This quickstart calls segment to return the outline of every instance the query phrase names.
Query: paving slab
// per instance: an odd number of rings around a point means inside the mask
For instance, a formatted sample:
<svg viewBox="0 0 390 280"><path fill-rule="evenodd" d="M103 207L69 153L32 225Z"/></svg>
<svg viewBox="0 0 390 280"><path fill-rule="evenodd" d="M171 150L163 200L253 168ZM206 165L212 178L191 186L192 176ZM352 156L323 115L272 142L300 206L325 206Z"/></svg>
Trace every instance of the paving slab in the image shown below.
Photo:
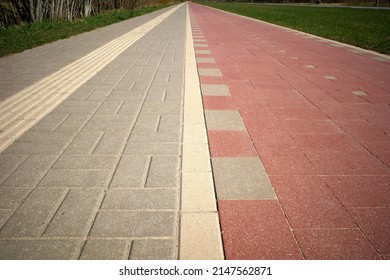
<svg viewBox="0 0 390 280"><path fill-rule="evenodd" d="M55 188L57 189L37 189L32 192L2 228L0 232L0 237L40 237L46 229L53 216L60 205L65 198L67 193L66 189Z"/></svg>
<svg viewBox="0 0 390 280"><path fill-rule="evenodd" d="M85 244L82 253L80 257L81 260L115 260L128 259L130 249L132 240L114 239L89 239Z"/></svg>
<svg viewBox="0 0 390 280"><path fill-rule="evenodd" d="M181 252L180 259L185 260L211 260L220 259L223 255L223 250L222 243L219 237L220 236L218 221L219 221L217 213L211 213L186 213L182 215L182 221ZM195 226L196 230L192 230Z"/></svg>
<svg viewBox="0 0 390 280"><path fill-rule="evenodd" d="M106 188L112 178L113 170L99 169L50 169L41 181L38 186L41 188L56 188L60 187L81 188Z"/></svg>
<svg viewBox="0 0 390 280"><path fill-rule="evenodd" d="M147 188L158 188L162 187L169 188L175 188L179 187L180 180L179 177L180 158L173 156L153 156L151 159L149 170L146 181L145 186Z"/></svg>
<svg viewBox="0 0 390 280"><path fill-rule="evenodd" d="M175 245L173 239L147 239L145 240L134 240L132 246L130 254L130 260L144 260L146 259L151 260L168 260L175 259Z"/></svg>
<svg viewBox="0 0 390 280"><path fill-rule="evenodd" d="M198 71L200 76L222 76L222 75L219 69L213 68L199 68Z"/></svg>
<svg viewBox="0 0 390 280"><path fill-rule="evenodd" d="M196 61L199 63L215 63L215 62L214 58L207 58L197 57Z"/></svg>
<svg viewBox="0 0 390 280"><path fill-rule="evenodd" d="M216 157L212 159L212 164L215 181L215 186L218 200L251 200L272 199L276 199L276 197L270 182L259 159L255 157L246 157L220 158Z"/></svg>
<svg viewBox="0 0 390 280"><path fill-rule="evenodd" d="M111 155L91 155L87 156L83 155L62 155L51 168L56 169L112 169L116 168L118 160L117 156Z"/></svg>
<svg viewBox="0 0 390 280"><path fill-rule="evenodd" d="M18 155L12 154L6 154L2 153L1 155L0 153L0 163L2 167L0 171L0 181L4 181L14 170L28 158L28 155L24 154L23 155L17 154Z"/></svg>
<svg viewBox="0 0 390 280"><path fill-rule="evenodd" d="M184 172L182 178L183 182L183 186L185 186L182 191L182 210L185 212L200 212L204 211L211 212L216 212L215 194L214 189L209 187L214 185L211 171L207 172ZM203 195L199 195L200 192Z"/></svg>
<svg viewBox="0 0 390 280"><path fill-rule="evenodd" d="M208 130L245 130L245 127L240 116L238 111L234 110L206 110L205 113L206 125Z"/></svg>
<svg viewBox="0 0 390 280"><path fill-rule="evenodd" d="M45 175L47 171L54 163L58 159L58 155L30 155L28 159L20 165L18 169L13 172L2 184L4 188L8 187L23 188L32 188L36 187L41 180Z"/></svg>
<svg viewBox="0 0 390 280"><path fill-rule="evenodd" d="M147 156L122 156L121 160L118 166L110 184L110 187L115 188L117 187L122 188L133 188L144 187L148 170L149 168L151 157Z"/></svg>
<svg viewBox="0 0 390 280"><path fill-rule="evenodd" d="M161 189L147 189L110 189L107 193L101 208L108 210L151 210L155 209L164 210L175 210L177 207L178 199L177 190L165 188Z"/></svg>
<svg viewBox="0 0 390 280"><path fill-rule="evenodd" d="M20 205L23 201L29 194L31 191L30 189L22 188L9 188L5 187L0 189L0 209L14 209Z"/></svg>
<svg viewBox="0 0 390 280"><path fill-rule="evenodd" d="M169 143L149 142L129 142L127 145L124 153L126 154L133 155L178 155L181 153L180 144L178 143Z"/></svg>
<svg viewBox="0 0 390 280"><path fill-rule="evenodd" d="M298 260L303 258L301 251L296 242L293 234L287 224L281 208L276 200L246 201L233 200L231 201L220 201L218 204L220 211L222 229L224 229L223 236L226 258L230 260L234 259L249 260L256 260L267 259L265 260L280 259L284 260L293 259Z"/></svg>
<svg viewBox="0 0 390 280"><path fill-rule="evenodd" d="M93 237L127 237L131 238L138 237L169 237L174 235L175 225L175 216L174 211L100 211L89 234Z"/></svg>
<svg viewBox="0 0 390 280"><path fill-rule="evenodd" d="M296 230L295 235L306 259L319 260L352 260L361 259L365 260L370 259L380 259L380 257L370 245L370 244L363 234L357 229L319 229L317 230Z"/></svg>
<svg viewBox="0 0 390 280"><path fill-rule="evenodd" d="M258 156L253 146L246 131L230 131L210 130L208 132L210 151L211 157L245 157Z"/></svg>
<svg viewBox="0 0 390 280"><path fill-rule="evenodd" d="M203 102L203 106L205 110L232 110L236 109L236 107L234 103L232 98L229 96L203 96L202 98Z"/></svg>
<svg viewBox="0 0 390 280"><path fill-rule="evenodd" d="M25 240L0 240L0 244L2 249L0 251L0 258L4 260L38 260L36 259L45 260L60 260L77 259L82 246L82 242L78 240L60 239L61 240L41 239L31 239Z"/></svg>
<svg viewBox="0 0 390 280"><path fill-rule="evenodd" d="M205 143L194 143L196 144L188 143L183 149L183 158L184 156L182 170L189 172L196 172L211 171L209 151L208 150L208 145Z"/></svg>
<svg viewBox="0 0 390 280"><path fill-rule="evenodd" d="M43 235L43 236L47 237L86 237L92 224L96 210L103 197L103 191L98 189L71 189L57 211Z"/></svg>

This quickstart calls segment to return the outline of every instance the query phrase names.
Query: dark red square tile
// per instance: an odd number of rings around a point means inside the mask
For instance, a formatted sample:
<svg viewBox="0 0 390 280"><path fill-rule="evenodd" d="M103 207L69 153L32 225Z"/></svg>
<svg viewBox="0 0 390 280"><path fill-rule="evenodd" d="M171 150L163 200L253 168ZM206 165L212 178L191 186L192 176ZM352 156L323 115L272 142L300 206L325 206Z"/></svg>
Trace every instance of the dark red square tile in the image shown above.
<svg viewBox="0 0 390 280"><path fill-rule="evenodd" d="M388 112L387 114L379 115L371 115L367 117L366 118L368 122L382 131L386 134L388 140L390 140L390 136L389 138L390 132L390 115Z"/></svg>
<svg viewBox="0 0 390 280"><path fill-rule="evenodd" d="M369 208L348 208L348 210L351 214L358 224L359 226L366 227L375 227L379 225L381 226L390 227L390 208L388 207L371 207L373 208L367 207Z"/></svg>
<svg viewBox="0 0 390 280"><path fill-rule="evenodd" d="M356 226L336 197L327 186L318 176L270 176L270 180L275 190L281 204L284 210L292 228L296 229L305 228L352 228Z"/></svg>
<svg viewBox="0 0 390 280"><path fill-rule="evenodd" d="M273 130L272 132L264 131L262 135L255 135L255 137L252 136L252 132L248 134L251 135L251 138L254 138L258 141L254 144L259 153L265 153L271 151L277 150L281 153L285 151L287 152L294 150L299 151L297 144L293 140L290 135L283 130Z"/></svg>
<svg viewBox="0 0 390 280"><path fill-rule="evenodd" d="M223 76L226 80L226 81L237 80L244 80L248 77L242 72L237 71L222 71L221 69L221 72Z"/></svg>
<svg viewBox="0 0 390 280"><path fill-rule="evenodd" d="M316 102L316 104L322 112L328 116L330 118L334 120L338 119L339 120L363 120L363 117L357 112L353 109L347 104L340 103L337 101L333 102L325 101L323 102Z"/></svg>
<svg viewBox="0 0 390 280"><path fill-rule="evenodd" d="M279 120L273 116L269 116L267 112L263 111L256 114L252 113L244 112L242 116L243 121L247 129L249 134L254 142L262 142L268 139L273 141L277 141L280 137L292 139L288 132L284 128Z"/></svg>
<svg viewBox="0 0 390 280"><path fill-rule="evenodd" d="M234 101L237 108L240 112L240 114L244 119L244 116L247 120L251 120L256 122L260 122L264 118L277 120L270 109L266 106L266 104L260 101L253 98L250 100L238 98L234 98Z"/></svg>
<svg viewBox="0 0 390 280"><path fill-rule="evenodd" d="M365 149L361 144L345 133L338 133L336 134L291 134L292 137L303 151L342 151L346 153L350 151L364 151Z"/></svg>
<svg viewBox="0 0 390 280"><path fill-rule="evenodd" d="M390 167L390 152L380 152L376 154L381 161L389 167Z"/></svg>
<svg viewBox="0 0 390 280"><path fill-rule="evenodd" d="M390 175L390 169L373 155L366 151L357 151L341 152L343 151L329 152L305 151L304 153L308 158L320 175Z"/></svg>
<svg viewBox="0 0 390 280"><path fill-rule="evenodd" d="M364 143L364 146L372 153L377 156L388 153L390 152L390 140L387 140L383 141L374 141L366 143Z"/></svg>
<svg viewBox="0 0 390 280"><path fill-rule="evenodd" d="M368 122L364 120L356 120L352 121L342 120L336 120L337 124L356 139L362 143L372 142L377 141L390 141L389 137L386 135L384 131L376 127Z"/></svg>
<svg viewBox="0 0 390 280"><path fill-rule="evenodd" d="M339 133L343 132L339 127L339 126L329 119L319 120L315 120L307 119L305 120L284 120L283 123L284 127L291 133L322 133L326 134L335 133Z"/></svg>
<svg viewBox="0 0 390 280"><path fill-rule="evenodd" d="M336 100L331 96L324 91L320 90L300 90L300 91L302 94L304 96L309 100L315 104L322 102L336 102Z"/></svg>
<svg viewBox="0 0 390 280"><path fill-rule="evenodd" d="M268 175L316 175L318 174L311 163L306 157L300 150L295 148L287 149L282 150L263 147L261 144L255 143L255 146L258 152L260 158Z"/></svg>
<svg viewBox="0 0 390 280"><path fill-rule="evenodd" d="M235 104L234 103L232 97L228 96L204 96L202 97L203 101L203 104L204 110L236 110Z"/></svg>
<svg viewBox="0 0 390 280"><path fill-rule="evenodd" d="M385 104L389 105L390 103L390 95L380 95L376 96L368 95L366 96L362 96L362 97L371 103L378 104Z"/></svg>
<svg viewBox="0 0 390 280"><path fill-rule="evenodd" d="M361 176L358 175L354 176L321 176L322 180L329 186L340 201L345 207L386 207L390 205L390 176Z"/></svg>
<svg viewBox="0 0 390 280"><path fill-rule="evenodd" d="M229 64L219 63L219 68L226 80L244 80L248 78L246 76L238 66L231 64Z"/></svg>
<svg viewBox="0 0 390 280"><path fill-rule="evenodd" d="M249 102L253 100L251 99L257 95L257 90L251 85L249 81L245 80L228 80L227 83L230 90L231 94L235 99L240 99L238 98L245 99L249 104Z"/></svg>
<svg viewBox="0 0 390 280"><path fill-rule="evenodd" d="M386 207L387 208L349 208L348 210L360 228L380 254L390 254L390 208Z"/></svg>
<svg viewBox="0 0 390 280"><path fill-rule="evenodd" d="M259 93L265 101L270 107L276 107L274 108L281 107L300 106L304 106L308 104L308 102L299 92L295 90L283 91L278 91L275 90L271 91L260 91Z"/></svg>
<svg viewBox="0 0 390 280"><path fill-rule="evenodd" d="M318 87L310 81L309 81L306 79L297 75L297 76L294 80L294 77L292 77L288 80L289 84L295 88L296 89L301 91L302 90L314 90L318 89Z"/></svg>
<svg viewBox="0 0 390 280"><path fill-rule="evenodd" d="M226 258L230 260L235 259L283 259L303 259L292 233L289 228L280 206L277 201L219 201L218 203Z"/></svg>
<svg viewBox="0 0 390 280"><path fill-rule="evenodd" d="M209 143L211 157L245 157L258 156L249 137L246 131L208 131Z"/></svg>
<svg viewBox="0 0 390 280"><path fill-rule="evenodd" d="M259 77L255 77L255 79L251 79L252 82L257 90L261 91L262 90L266 90L264 91L271 90L294 90L295 88L289 84L285 82L281 79L266 80L260 79L267 82L259 82Z"/></svg>
<svg viewBox="0 0 390 280"><path fill-rule="evenodd" d="M293 230L305 258L315 260L359 260L380 259L380 256L376 253L362 233L357 229L308 229L304 230Z"/></svg>
<svg viewBox="0 0 390 280"><path fill-rule="evenodd" d="M382 259L385 260L390 260L390 254L386 255L381 255Z"/></svg>
<svg viewBox="0 0 390 280"><path fill-rule="evenodd" d="M353 91L357 91L356 87L354 87L349 90L344 91L344 90L337 91L333 89L332 90L328 90L328 94L334 98L336 100L341 103L359 104L363 103L368 103L367 101L360 96L358 96L352 93Z"/></svg>
<svg viewBox="0 0 390 280"><path fill-rule="evenodd" d="M302 106L300 107L292 107L278 108L274 108L273 111L278 118L282 120L300 119L303 120L312 119L310 120L317 119L328 119L328 117L320 111L320 110L313 106Z"/></svg>

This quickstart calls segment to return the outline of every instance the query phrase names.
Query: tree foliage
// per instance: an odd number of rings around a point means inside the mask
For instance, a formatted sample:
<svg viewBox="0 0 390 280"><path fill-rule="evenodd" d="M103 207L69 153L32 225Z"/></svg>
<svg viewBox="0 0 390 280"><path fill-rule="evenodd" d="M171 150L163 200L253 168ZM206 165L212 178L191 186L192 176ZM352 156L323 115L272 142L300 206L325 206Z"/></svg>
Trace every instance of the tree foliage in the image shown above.
<svg viewBox="0 0 390 280"><path fill-rule="evenodd" d="M46 19L55 20L73 20L79 18L102 13L109 10L118 9L131 9L154 5L160 3L165 3L169 0L0 0L0 27L5 27L24 22L39 22Z"/></svg>

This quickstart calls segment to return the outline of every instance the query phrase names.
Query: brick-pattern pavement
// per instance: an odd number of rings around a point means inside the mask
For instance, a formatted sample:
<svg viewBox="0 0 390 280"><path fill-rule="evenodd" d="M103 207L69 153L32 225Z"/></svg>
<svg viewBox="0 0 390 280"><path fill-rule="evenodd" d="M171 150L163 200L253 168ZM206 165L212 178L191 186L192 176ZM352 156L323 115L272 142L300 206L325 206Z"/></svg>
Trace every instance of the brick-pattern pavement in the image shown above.
<svg viewBox="0 0 390 280"><path fill-rule="evenodd" d="M186 8L183 6L135 43L83 85L65 101L20 138L0 154L0 259L176 259L178 255L178 242L182 124ZM46 61L41 55L51 47L46 46L1 60L1 64L8 65L18 59L12 72L20 70L20 65L26 61L25 56L38 57L49 70L40 72L33 77L26 74L27 70L19 71L20 77L28 78L28 83L33 83L43 75L86 54L95 48L162 13L158 12L122 23L114 27L105 28L54 44L63 46L55 49L64 51L65 55L52 61L60 53L50 52ZM62 47L79 45L75 52ZM4 91L13 86L8 82ZM2 98L7 98L7 93L1 93ZM91 40L97 36L105 39Z"/></svg>
<svg viewBox="0 0 390 280"><path fill-rule="evenodd" d="M186 41L186 5L182 6L90 79L60 105L0 154L0 259L222 259L223 253L217 209L221 223L226 259L389 259L389 142L389 58L305 34L190 4L192 31L195 50ZM0 60L0 100L5 99L110 41L164 13L167 9L138 18L5 58ZM188 59L188 53L196 57L199 79L196 75L193 58ZM28 70L39 62L42 68L33 74Z"/></svg>
<svg viewBox="0 0 390 280"><path fill-rule="evenodd" d="M390 213L389 209L390 185L389 139L390 109L389 57L362 50L292 30L234 15L191 3L192 20L205 113L226 259L388 259L390 252Z"/></svg>

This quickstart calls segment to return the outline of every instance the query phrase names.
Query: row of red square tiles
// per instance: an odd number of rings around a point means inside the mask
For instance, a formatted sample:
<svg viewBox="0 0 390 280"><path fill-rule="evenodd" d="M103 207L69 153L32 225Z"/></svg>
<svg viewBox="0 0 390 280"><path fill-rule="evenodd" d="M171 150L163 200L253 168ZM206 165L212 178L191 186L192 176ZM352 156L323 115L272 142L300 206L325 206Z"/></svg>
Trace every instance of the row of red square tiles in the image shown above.
<svg viewBox="0 0 390 280"><path fill-rule="evenodd" d="M230 62L216 59L224 77L213 77L201 78L201 83L212 84L227 83L232 93L232 97L203 96L205 110L224 110L238 109L248 130L250 137L246 131L208 131L211 157L255 156L259 153L280 201L218 201L225 246L226 257L230 259L298 259L302 258L315 259L380 259L378 252L386 259L389 254L389 225L385 222L388 215L389 177L380 175L388 169L379 164L383 169L377 177L372 192L368 193L364 185L354 189L354 184L368 178L353 176L336 176L338 171L344 174L343 166L347 171L354 169L356 160L367 163L360 168L377 170L375 159L372 163L356 145L355 158L345 160L343 153L333 153L329 159L331 164L324 164L324 153L318 160L318 164L298 147L291 149L289 141L293 140L286 131L277 131L281 126L280 121L273 123L272 114L261 110L265 105L286 101L284 99L272 100L253 98L257 89L245 81L240 81L240 75L235 76L234 69L228 71ZM328 117L314 110L309 110L302 113L307 115L301 121L297 120L290 122L287 117L285 121L292 129L312 131L307 122L314 122L316 130L331 130L329 137L337 142L341 139L349 147L348 139L339 135L333 136L333 130L338 128ZM348 209L344 208L363 204L377 207L378 203L386 207L378 209ZM302 114L301 108L287 110L281 110L281 114ZM301 138L303 147L310 147L310 142L319 140ZM371 223L367 222L367 216L378 217ZM317 171L321 166L325 175L320 177ZM198 67L213 68L208 65L199 64ZM270 148L274 151L267 156L266 150ZM305 100L294 99L290 102L304 102ZM325 152L328 142L323 140ZM212 55L200 55L204 57L216 57ZM255 125L262 119L260 127ZM262 118L256 118L259 111ZM254 120L251 128L251 119L254 115ZM213 54L217 51L211 47ZM259 142L253 144L253 139ZM291 141L293 146L297 141ZM356 170L357 175L362 170ZM338 147L342 150L346 147Z"/></svg>
<svg viewBox="0 0 390 280"><path fill-rule="evenodd" d="M218 201L219 211L223 236L225 253L227 259L273 259L277 258L286 259L302 259L302 255L291 232L286 219L284 218L281 207L277 201L236 201ZM257 153L249 137L247 131L233 130L235 131L223 130L208 130L208 139L211 157L256 157ZM202 97L203 101L204 110L238 110L235 105L231 96L204 96ZM223 77L208 77L200 76L200 83L204 85L211 84L226 84ZM218 68L217 64L210 65L210 63L198 63L197 68ZM197 58L212 58L213 54L197 54ZM279 233L276 238L274 231L277 227ZM261 208L262 204L267 210L266 214ZM266 224L255 217L262 217ZM254 204L259 207L247 208ZM277 220L271 218L278 217ZM253 218L250 214L254 214Z"/></svg>

